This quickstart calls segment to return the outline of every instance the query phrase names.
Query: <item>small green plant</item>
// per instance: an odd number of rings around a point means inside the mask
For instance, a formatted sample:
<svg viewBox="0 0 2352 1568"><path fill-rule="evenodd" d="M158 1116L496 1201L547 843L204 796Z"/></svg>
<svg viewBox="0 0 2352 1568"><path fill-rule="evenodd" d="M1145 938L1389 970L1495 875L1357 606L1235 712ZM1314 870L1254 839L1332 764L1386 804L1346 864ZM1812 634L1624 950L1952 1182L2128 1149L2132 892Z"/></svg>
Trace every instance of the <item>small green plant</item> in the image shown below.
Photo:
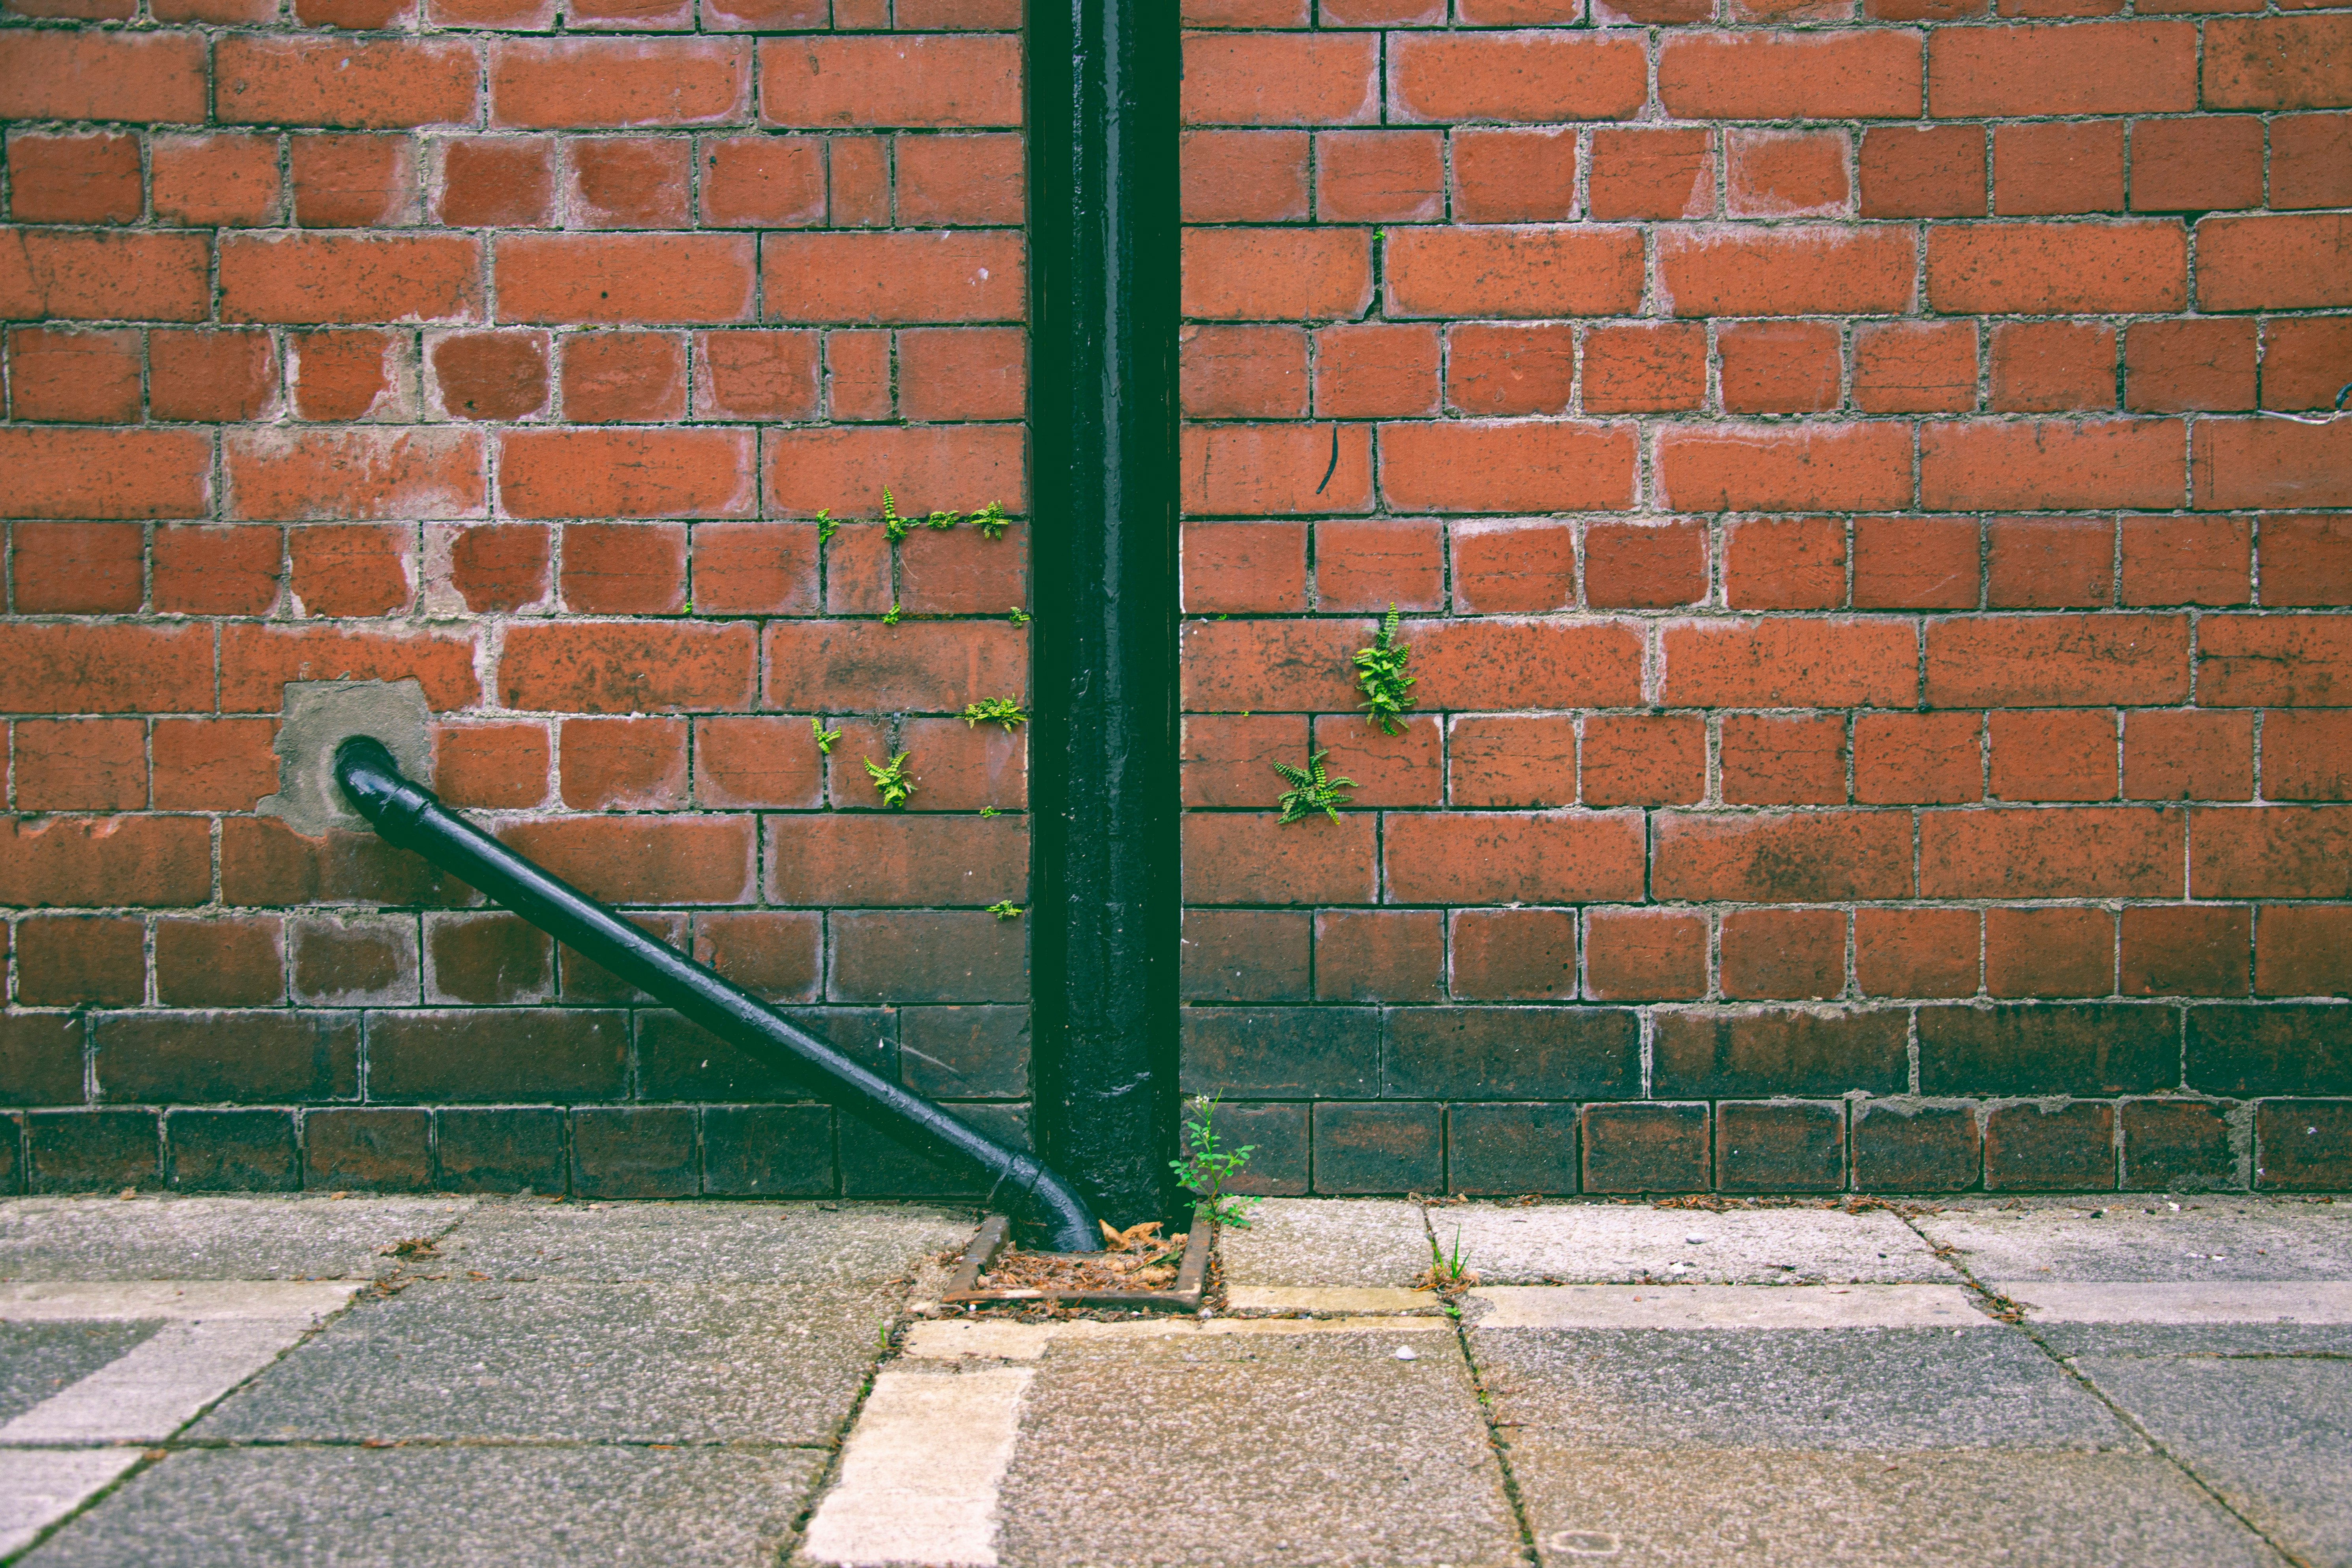
<svg viewBox="0 0 2352 1568"><path fill-rule="evenodd" d="M1450 1252L1441 1247L1433 1232L1428 1238L1432 1259L1430 1269L1416 1284L1451 1298L1476 1283L1477 1275L1466 1267L1460 1229L1457 1226Z"/></svg>
<svg viewBox="0 0 2352 1568"><path fill-rule="evenodd" d="M1226 1150L1213 1129L1213 1116L1221 1097L1197 1097L1186 1102L1187 1116L1181 1127L1181 1156L1169 1163L1181 1185L1195 1195L1196 1207L1205 1206L1214 1224L1247 1229L1249 1210L1258 1202L1258 1198L1227 1194L1226 1187L1248 1163L1255 1145Z"/></svg>
<svg viewBox="0 0 2352 1568"><path fill-rule="evenodd" d="M946 531L954 529L961 520L961 515L954 512L935 510L923 519L923 525L936 531Z"/></svg>
<svg viewBox="0 0 2352 1568"><path fill-rule="evenodd" d="M905 776L909 752L902 752L894 756L886 767L866 757L861 760L886 807L894 810L903 810L917 786Z"/></svg>
<svg viewBox="0 0 2352 1568"><path fill-rule="evenodd" d="M816 515L816 520L819 525L819 540L821 544L828 542L838 527L838 521L830 516L829 509L822 509Z"/></svg>
<svg viewBox="0 0 2352 1568"><path fill-rule="evenodd" d="M1008 900L1002 900L987 908L987 911L1001 921L1018 919L1024 912L1022 907L1014 904Z"/></svg>
<svg viewBox="0 0 2352 1568"><path fill-rule="evenodd" d="M902 618L901 606L895 600L890 608L882 618L882 623L887 626L895 627Z"/></svg>
<svg viewBox="0 0 2352 1568"><path fill-rule="evenodd" d="M883 490L883 519L887 537L894 543L902 541L913 526L913 521L900 517L897 511L891 490L886 486Z"/></svg>
<svg viewBox="0 0 2352 1568"><path fill-rule="evenodd" d="M1027 717L1014 699L1009 697L987 700L968 704L962 714L970 729L983 721L998 723L1010 734L1019 723L1026 722Z"/></svg>
<svg viewBox="0 0 2352 1568"><path fill-rule="evenodd" d="M1368 722L1378 722L1387 735L1398 733L1395 719L1413 707L1409 692L1417 680L1406 672L1412 649L1396 638L1400 615L1393 602L1371 646L1354 654L1352 661L1359 673L1358 681L1368 700L1360 705L1368 711Z"/></svg>
<svg viewBox="0 0 2352 1568"><path fill-rule="evenodd" d="M813 716L810 721L814 738L821 754L830 756L833 745L842 737L842 731L825 729L817 717Z"/></svg>
<svg viewBox="0 0 2352 1568"><path fill-rule="evenodd" d="M1350 804L1349 795L1341 792L1354 787L1352 779L1328 777L1323 762L1328 752L1313 752L1305 769L1277 763L1271 765L1293 787L1282 793L1277 801L1282 814L1278 825L1288 825L1320 810L1334 823L1338 820L1338 807Z"/></svg>
<svg viewBox="0 0 2352 1568"><path fill-rule="evenodd" d="M1017 626L1028 624L1033 617L1018 605L1011 606L1010 615L1013 623Z"/></svg>
<svg viewBox="0 0 2352 1568"><path fill-rule="evenodd" d="M1008 525L1000 501L992 500L971 517L984 536L992 541L1001 540Z"/></svg>
<svg viewBox="0 0 2352 1568"><path fill-rule="evenodd" d="M982 808L979 814L982 819L992 818L1001 815L999 808L990 805Z"/></svg>

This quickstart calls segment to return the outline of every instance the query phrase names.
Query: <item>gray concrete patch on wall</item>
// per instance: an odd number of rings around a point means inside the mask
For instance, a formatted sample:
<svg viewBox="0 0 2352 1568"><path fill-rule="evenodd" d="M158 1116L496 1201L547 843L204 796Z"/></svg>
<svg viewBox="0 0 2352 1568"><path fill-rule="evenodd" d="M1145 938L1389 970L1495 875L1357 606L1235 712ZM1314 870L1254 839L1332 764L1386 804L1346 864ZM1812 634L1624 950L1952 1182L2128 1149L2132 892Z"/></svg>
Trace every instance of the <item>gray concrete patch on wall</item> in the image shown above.
<svg viewBox="0 0 2352 1568"><path fill-rule="evenodd" d="M372 831L365 819L345 801L332 773L333 752L346 740L364 734L383 742L408 778L429 781L434 775L428 703L419 680L410 680L295 681L285 685L282 719L274 743L279 769L278 790L257 804L258 814L279 817L298 832L314 837L333 829Z"/></svg>

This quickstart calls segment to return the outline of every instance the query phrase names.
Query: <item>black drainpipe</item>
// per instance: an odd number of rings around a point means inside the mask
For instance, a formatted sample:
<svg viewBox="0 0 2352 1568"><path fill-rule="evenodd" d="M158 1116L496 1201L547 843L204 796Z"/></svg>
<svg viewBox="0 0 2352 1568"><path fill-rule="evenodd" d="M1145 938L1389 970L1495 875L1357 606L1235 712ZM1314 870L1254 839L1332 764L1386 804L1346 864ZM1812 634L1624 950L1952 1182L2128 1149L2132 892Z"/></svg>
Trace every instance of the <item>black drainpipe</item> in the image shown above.
<svg viewBox="0 0 2352 1568"><path fill-rule="evenodd" d="M345 795L382 837L455 875L484 895L771 1067L783 1070L842 1110L918 1151L972 1164L992 1182L991 1204L1044 1231L1048 1247L1062 1251L1098 1251L1102 1238L1087 1204L1059 1174L1027 1154L1003 1147L912 1091L884 1079L793 1026L765 1004L648 934L441 805L433 795L401 773L388 749L372 738L344 741L334 756L334 774Z"/></svg>
<svg viewBox="0 0 2352 1568"><path fill-rule="evenodd" d="M1026 45L1035 717L1032 731L1034 1036L1040 1147L1121 1225L1171 1215L1175 1194L1167 1167L1177 1116L1179 908L1177 427L1179 8L1174 0L1031 0Z"/></svg>

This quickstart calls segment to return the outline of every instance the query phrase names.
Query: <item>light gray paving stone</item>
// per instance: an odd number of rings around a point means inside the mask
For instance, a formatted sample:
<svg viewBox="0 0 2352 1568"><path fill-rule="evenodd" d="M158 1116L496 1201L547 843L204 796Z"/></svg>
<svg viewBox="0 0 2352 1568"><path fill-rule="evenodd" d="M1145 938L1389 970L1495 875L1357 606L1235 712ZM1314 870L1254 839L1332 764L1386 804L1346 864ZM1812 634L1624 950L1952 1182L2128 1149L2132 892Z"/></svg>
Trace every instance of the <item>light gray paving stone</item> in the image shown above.
<svg viewBox="0 0 2352 1568"><path fill-rule="evenodd" d="M2192 1324L2189 1325L2069 1323L2034 1324L2034 1332L2053 1352L2066 1359L2091 1355L2119 1356L2352 1354L2352 1326L2286 1324Z"/></svg>
<svg viewBox="0 0 2352 1568"><path fill-rule="evenodd" d="M414 1284L394 1298L352 1310L289 1355L267 1376L218 1406L190 1433L195 1439L502 1439L821 1444L833 1440L880 1347L877 1329L894 1316L898 1293L886 1287L665 1286L440 1281Z"/></svg>
<svg viewBox="0 0 2352 1568"><path fill-rule="evenodd" d="M0 1322L0 1426L117 1358L157 1331L158 1322Z"/></svg>
<svg viewBox="0 0 2352 1568"><path fill-rule="evenodd" d="M483 1272L495 1279L583 1281L869 1283L910 1277L925 1255L966 1245L979 1224L973 1214L932 1207L880 1204L656 1203L593 1204L519 1201L483 1205L436 1248L439 1263L419 1272Z"/></svg>
<svg viewBox="0 0 2352 1568"><path fill-rule="evenodd" d="M1449 1334L1381 1331L1055 1339L1036 1369L1003 1500L999 1560L1010 1568L1347 1564L1451 1564L1457 1568L1499 1568L1520 1562L1518 1534L1457 1342Z"/></svg>
<svg viewBox="0 0 2352 1568"><path fill-rule="evenodd" d="M1419 1205L1395 1200L1271 1199L1254 1206L1248 1228L1228 1227L1221 1231L1219 1246L1226 1284L1257 1287L1362 1287L1404 1289L1431 1267L1428 1237Z"/></svg>
<svg viewBox="0 0 2352 1568"><path fill-rule="evenodd" d="M336 1568L489 1568L493 1565L594 1564L628 1568L765 1568L792 1542L792 1525L824 1466L824 1454L803 1450L449 1447L372 1450L343 1447L181 1451L146 1471L26 1557L26 1568L279 1568L287 1564L332 1564Z"/></svg>
<svg viewBox="0 0 2352 1568"><path fill-rule="evenodd" d="M1852 1214L1832 1209L1675 1210L1603 1204L1558 1204L1524 1207L1474 1205L1432 1210L1432 1230L1450 1253L1457 1225L1466 1264L1486 1285L1664 1282L1726 1284L1955 1282L1957 1274L1895 1215L1881 1209Z"/></svg>
<svg viewBox="0 0 2352 1568"><path fill-rule="evenodd" d="M1847 1452L1599 1448L1576 1445L1547 1432L1515 1434L1507 1454L1544 1568L1701 1568L1919 1564L1951 1568L2284 1568L2282 1559L2157 1456L2019 1451Z"/></svg>
<svg viewBox="0 0 2352 1568"><path fill-rule="evenodd" d="M2195 1200L2121 1198L2110 1203L2045 1200L2015 1210L1977 1203L1923 1216L1916 1223L1932 1241L1958 1248L1956 1260L1978 1279L2087 1281L2352 1280L2352 1205L2202 1195Z"/></svg>
<svg viewBox="0 0 2352 1568"><path fill-rule="evenodd" d="M1470 1338L1497 1425L1545 1430L1568 1442L1664 1447L1852 1449L2024 1447L2137 1450L2144 1446L2023 1334L2013 1330L1881 1329L1679 1331L1480 1330Z"/></svg>
<svg viewBox="0 0 2352 1568"><path fill-rule="evenodd" d="M2166 1360L2083 1357L2076 1368L2149 1432L2150 1436L2281 1544L2313 1563L2352 1564L2352 1362L2333 1358L2187 1358Z"/></svg>
<svg viewBox="0 0 2352 1568"><path fill-rule="evenodd" d="M474 1205L468 1198L331 1198L320 1196L29 1198L0 1202L0 1280L85 1280L368 1279L392 1271L395 1263L381 1250L404 1238L438 1236Z"/></svg>

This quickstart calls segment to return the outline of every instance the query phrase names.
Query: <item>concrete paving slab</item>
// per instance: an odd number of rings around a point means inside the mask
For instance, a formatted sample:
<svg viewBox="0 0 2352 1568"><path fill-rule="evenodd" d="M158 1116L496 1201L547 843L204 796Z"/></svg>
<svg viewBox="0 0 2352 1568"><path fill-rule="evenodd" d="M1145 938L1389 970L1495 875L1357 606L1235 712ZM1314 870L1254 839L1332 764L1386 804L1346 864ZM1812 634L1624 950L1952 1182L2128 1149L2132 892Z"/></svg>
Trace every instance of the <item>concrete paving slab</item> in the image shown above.
<svg viewBox="0 0 2352 1568"><path fill-rule="evenodd" d="M2082 1281L2352 1280L2352 1205L2209 1196L2187 1201L2043 1202L2015 1209L1969 1205L1923 1216L1916 1224L1932 1241L1959 1249L1956 1260L1978 1279Z"/></svg>
<svg viewBox="0 0 2352 1568"><path fill-rule="evenodd" d="M68 1515L140 1461L143 1452L136 1448L0 1451L0 1558L19 1551L37 1538L41 1531Z"/></svg>
<svg viewBox="0 0 2352 1568"><path fill-rule="evenodd" d="M271 1364L309 1330L306 1320L227 1319L218 1321L169 1321L126 1352L0 1426L0 1444L153 1443L169 1438L216 1401Z"/></svg>
<svg viewBox="0 0 2352 1568"><path fill-rule="evenodd" d="M1227 1287L1367 1287L1405 1289L1430 1267L1428 1235L1419 1205L1394 1200L1269 1199L1254 1207L1248 1228L1225 1227L1218 1241Z"/></svg>
<svg viewBox="0 0 2352 1568"><path fill-rule="evenodd" d="M920 1563L945 1568L994 1568L999 1489L1018 1436L1020 1405L1035 1373L1027 1367L994 1367L961 1373L909 1365L887 1370L878 1376L845 1447L837 1481L809 1521L804 1549L812 1562L871 1568L898 1563Z"/></svg>
<svg viewBox="0 0 2352 1568"><path fill-rule="evenodd" d="M2079 1371L2142 1426L2160 1446L2286 1550L2313 1563L2352 1564L2352 1362L2331 1358L2184 1358L2168 1360L2083 1357L2074 1363Z"/></svg>
<svg viewBox="0 0 2352 1568"><path fill-rule="evenodd" d="M1053 1342L1027 1394L1018 1448L1003 1488L999 1559L1010 1568L1347 1564L1452 1564L1455 1568L1498 1568L1521 1562L1518 1531L1454 1337L1391 1327L1366 1331L1075 1337Z"/></svg>
<svg viewBox="0 0 2352 1568"><path fill-rule="evenodd" d="M2004 1326L1978 1308L1976 1296L1959 1287L1940 1285L1847 1286L1653 1286L1486 1287L1470 1292L1465 1316L1482 1329L1828 1329L1832 1328L2000 1329Z"/></svg>
<svg viewBox="0 0 2352 1568"><path fill-rule="evenodd" d="M23 1561L31 1568L279 1568L288 1563L332 1563L337 1568L475 1568L508 1564L593 1563L626 1568L766 1568L793 1541L792 1524L821 1473L827 1456L808 1450L670 1450L601 1447L579 1448L276 1448L181 1451L140 1475L100 1507L74 1521Z"/></svg>
<svg viewBox="0 0 2352 1568"><path fill-rule="evenodd" d="M189 1197L30 1198L0 1202L0 1280L54 1280L368 1279L392 1271L395 1261L379 1250L404 1238L439 1236L474 1206L467 1198Z"/></svg>
<svg viewBox="0 0 2352 1568"><path fill-rule="evenodd" d="M1323 1314L1407 1313L1438 1310L1443 1301L1434 1291L1370 1287L1339 1288L1240 1286L1227 1288L1227 1309L1240 1311L1303 1312Z"/></svg>
<svg viewBox="0 0 2352 1568"><path fill-rule="evenodd" d="M1450 1254L1457 1225L1467 1266L1487 1285L1664 1281L1723 1284L1954 1282L1958 1276L1895 1215L1879 1209L1855 1214L1823 1209L1674 1210L1615 1205L1570 1204L1523 1207L1473 1205L1431 1211L1429 1223Z"/></svg>
<svg viewBox="0 0 2352 1568"><path fill-rule="evenodd" d="M883 1287L796 1289L774 1287L538 1284L429 1280L342 1317L287 1358L268 1378L224 1404L191 1433L197 1439L520 1439L682 1443L748 1440L820 1445L833 1440L880 1347L878 1330L896 1311L897 1293Z"/></svg>
<svg viewBox="0 0 2352 1568"><path fill-rule="evenodd" d="M2054 1322L2034 1324L2034 1333L2055 1354L2068 1359L2084 1356L2273 1355L2324 1354L2352 1355L2352 1325L2323 1325L2227 1323L2179 1325Z"/></svg>
<svg viewBox="0 0 2352 1568"><path fill-rule="evenodd" d="M1558 1331L1479 1328L1469 1336L1496 1425L1549 1431L1560 1440L1591 1445L1636 1442L1643 1447L1877 1449L2021 1447L2138 1450L2144 1446L2021 1332L1942 1329L1682 1331Z"/></svg>
<svg viewBox="0 0 2352 1568"><path fill-rule="evenodd" d="M347 1281L88 1280L0 1283L0 1321L89 1321L297 1320L308 1323L320 1321L346 1306L362 1285Z"/></svg>
<svg viewBox="0 0 2352 1568"><path fill-rule="evenodd" d="M162 1325L152 1322L0 1322L0 1425L7 1422L129 1351Z"/></svg>
<svg viewBox="0 0 2352 1568"><path fill-rule="evenodd" d="M436 1248L441 1263L430 1272L478 1271L495 1279L579 1281L873 1283L910 1276L924 1255L968 1243L979 1221L971 1211L887 1204L652 1203L592 1204L513 1201L483 1205Z"/></svg>
<svg viewBox="0 0 2352 1568"><path fill-rule="evenodd" d="M1995 1281L1988 1287L2022 1307L2030 1322L2176 1324L2261 1323L2352 1324L2352 1282L2333 1281L2110 1282Z"/></svg>
<svg viewBox="0 0 2352 1568"><path fill-rule="evenodd" d="M1543 1567L1725 1568L1728 1565L2006 1564L2008 1568L2283 1568L2283 1560L2159 1458L2105 1454L1973 1451L1804 1453L1739 1448L1644 1450L1580 1447L1547 1432L1515 1434L1507 1455Z"/></svg>

